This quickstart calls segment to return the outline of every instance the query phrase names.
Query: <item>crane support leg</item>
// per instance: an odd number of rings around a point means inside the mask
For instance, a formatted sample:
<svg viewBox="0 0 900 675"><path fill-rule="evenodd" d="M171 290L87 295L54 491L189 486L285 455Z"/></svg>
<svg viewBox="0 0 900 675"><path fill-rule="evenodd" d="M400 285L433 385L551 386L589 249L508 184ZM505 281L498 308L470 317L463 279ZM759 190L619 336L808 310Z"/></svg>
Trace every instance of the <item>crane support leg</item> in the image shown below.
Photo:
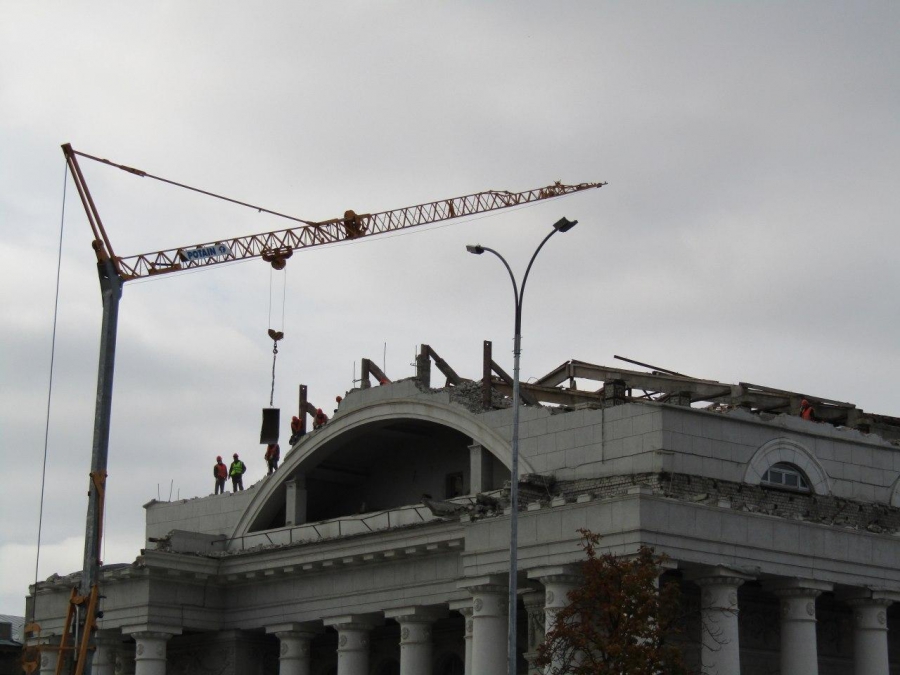
<svg viewBox="0 0 900 675"><path fill-rule="evenodd" d="M119 302L121 297L123 284L110 258L98 263L98 267L103 307L92 455L85 536L84 561L80 592L81 597L91 599L82 606L82 611L78 612L80 628L83 632L79 653L79 670L86 675L91 675L91 659L86 656L93 648L93 630L95 623L101 562L100 558L106 475L108 453Z"/></svg>

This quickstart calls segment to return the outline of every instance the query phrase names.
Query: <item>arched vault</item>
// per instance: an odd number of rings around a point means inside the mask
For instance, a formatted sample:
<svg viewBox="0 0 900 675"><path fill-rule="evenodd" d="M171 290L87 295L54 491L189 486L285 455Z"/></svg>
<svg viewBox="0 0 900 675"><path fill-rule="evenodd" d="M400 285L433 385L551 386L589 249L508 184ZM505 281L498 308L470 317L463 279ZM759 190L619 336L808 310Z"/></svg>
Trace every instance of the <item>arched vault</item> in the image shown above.
<svg viewBox="0 0 900 675"><path fill-rule="evenodd" d="M431 493L438 499L443 498L444 480L453 475L468 475L470 446L477 443L490 455L487 459L497 466L495 481L497 488L508 475L512 456L510 442L460 405L413 399L393 399L373 403L342 412L322 428L306 435L285 455L283 464L260 485L233 532L234 537L283 525L287 483L300 479L308 489L310 504L309 520L313 521L419 502L422 493ZM530 462L519 456L519 474L534 473Z"/></svg>

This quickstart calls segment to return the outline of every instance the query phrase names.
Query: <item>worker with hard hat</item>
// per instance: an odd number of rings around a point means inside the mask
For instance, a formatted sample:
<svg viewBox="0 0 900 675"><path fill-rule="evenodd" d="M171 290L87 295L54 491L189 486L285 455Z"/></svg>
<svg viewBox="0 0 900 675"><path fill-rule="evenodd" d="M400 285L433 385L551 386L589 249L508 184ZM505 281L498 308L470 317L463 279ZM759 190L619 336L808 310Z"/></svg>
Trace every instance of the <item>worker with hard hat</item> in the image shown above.
<svg viewBox="0 0 900 675"><path fill-rule="evenodd" d="M231 478L233 487L233 493L244 489L242 482L242 477L246 470L246 464L240 460L238 453L233 453L233 461L229 468L229 474Z"/></svg>
<svg viewBox="0 0 900 675"><path fill-rule="evenodd" d="M215 466L214 464L215 494L224 493L225 484L228 473L228 469L224 463L221 456L217 456Z"/></svg>
<svg viewBox="0 0 900 675"><path fill-rule="evenodd" d="M289 444L292 446L297 443L303 434L302 423L301 419L297 416L293 416L290 423L291 433Z"/></svg>
<svg viewBox="0 0 900 675"><path fill-rule="evenodd" d="M328 418L321 408L317 408L315 416L313 426L314 430L322 427L328 422Z"/></svg>
<svg viewBox="0 0 900 675"><path fill-rule="evenodd" d="M807 399L801 399L801 410L800 415L802 419L813 421L816 419L814 410Z"/></svg>

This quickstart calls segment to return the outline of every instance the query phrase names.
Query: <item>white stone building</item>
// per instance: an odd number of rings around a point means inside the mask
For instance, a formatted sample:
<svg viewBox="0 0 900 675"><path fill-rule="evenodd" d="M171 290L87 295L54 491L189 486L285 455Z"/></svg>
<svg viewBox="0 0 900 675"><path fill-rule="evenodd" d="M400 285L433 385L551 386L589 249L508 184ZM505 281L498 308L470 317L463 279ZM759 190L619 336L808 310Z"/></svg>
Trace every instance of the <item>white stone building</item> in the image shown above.
<svg viewBox="0 0 900 675"><path fill-rule="evenodd" d="M672 559L665 579L681 584L686 606L696 619L685 651L710 674L873 675L900 673L900 630L892 603L900 598L900 420L866 414L851 405L811 398L823 423L798 418L799 395L756 387L605 368L571 361L525 390L520 436L519 617L520 673L537 672L529 663L544 626L578 578L580 527L603 535L602 546L625 555L646 544ZM426 388L427 369L420 378L351 391L327 426L301 437L275 473L241 493L146 504L146 547L133 563L103 568L103 605L93 673L344 675L501 675L506 669L506 598L510 517L503 487L509 483L511 417L505 380L493 377L493 405L483 408L482 385L464 381L440 390ZM47 645L58 640L74 575L42 581L30 596ZM423 502L423 493L461 505L457 512L438 517ZM600 393L559 386L585 377L606 383ZM51 649L43 654L42 673L52 673L56 657ZM717 640L701 639L700 622L715 628Z"/></svg>

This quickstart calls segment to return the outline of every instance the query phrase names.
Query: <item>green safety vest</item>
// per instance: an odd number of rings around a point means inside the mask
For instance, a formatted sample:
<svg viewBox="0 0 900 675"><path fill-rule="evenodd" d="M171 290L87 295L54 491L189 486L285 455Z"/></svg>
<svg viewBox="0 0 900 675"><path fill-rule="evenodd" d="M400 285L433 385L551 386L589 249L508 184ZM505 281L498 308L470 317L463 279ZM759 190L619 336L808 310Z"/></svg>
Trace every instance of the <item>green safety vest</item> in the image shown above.
<svg viewBox="0 0 900 675"><path fill-rule="evenodd" d="M241 460L237 460L232 463L230 470L230 476L240 476L245 472L245 468L244 464Z"/></svg>

